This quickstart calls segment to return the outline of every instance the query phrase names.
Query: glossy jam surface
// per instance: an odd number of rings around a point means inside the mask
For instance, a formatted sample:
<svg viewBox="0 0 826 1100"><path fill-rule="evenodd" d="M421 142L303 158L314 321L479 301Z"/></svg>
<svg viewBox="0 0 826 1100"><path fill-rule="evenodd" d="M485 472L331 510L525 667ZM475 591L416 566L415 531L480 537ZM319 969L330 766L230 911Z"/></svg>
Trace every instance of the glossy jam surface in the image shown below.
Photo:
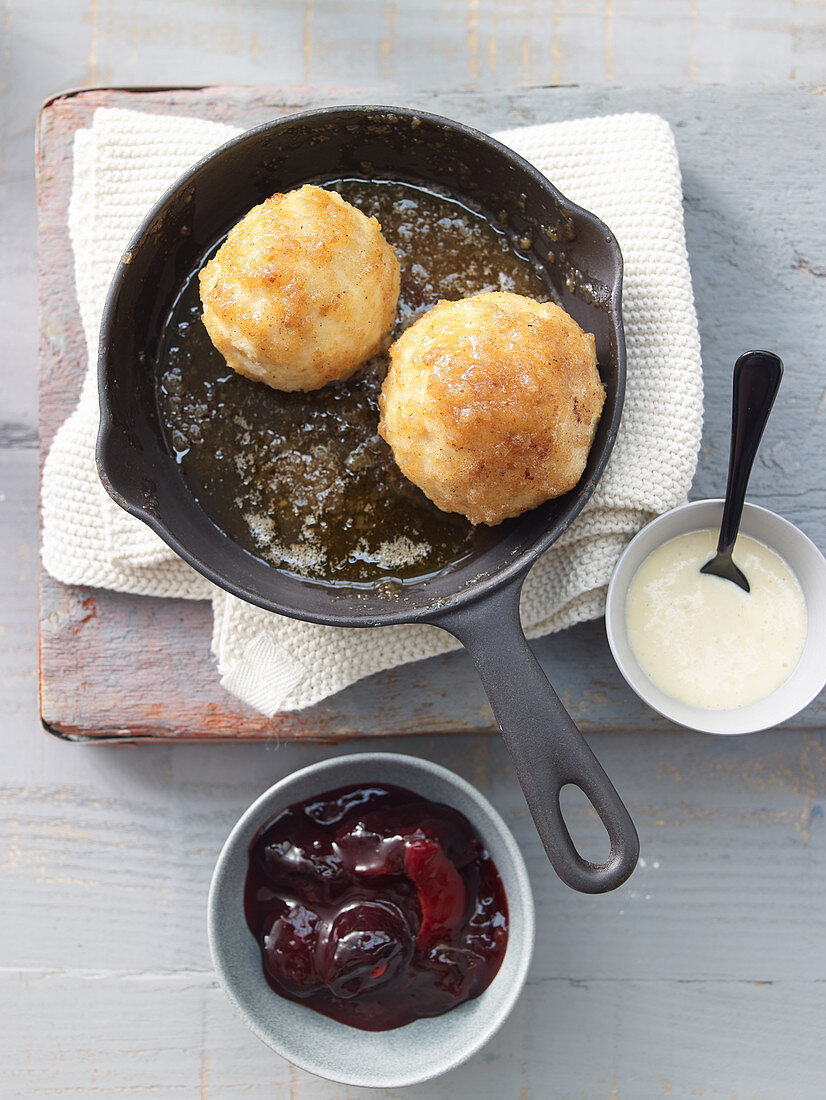
<svg viewBox="0 0 826 1100"><path fill-rule="evenodd" d="M732 557L750 581L749 593L729 580L701 573L699 568L715 554L718 531L706 529L679 536L656 548L640 565L628 589L625 612L628 641L640 666L652 682L671 697L690 705L716 710L737 708L765 698L788 678L802 653L807 633L806 601L795 574L780 556L760 542L743 534L738 536Z"/></svg>
<svg viewBox="0 0 826 1100"><path fill-rule="evenodd" d="M385 442L377 435L378 397L388 366L386 351L376 356L349 379L309 393L282 393L233 373L211 343L203 325L196 272L183 289L168 318L159 351L158 402L167 437L190 489L213 522L248 552L290 572L338 583L400 583L407 578L428 576L481 551L498 537L488 528L471 526L463 517L442 512L400 473ZM368 215L376 215L401 264L401 289L393 340L441 298L456 299L485 290L508 290L547 301L549 289L516 243L481 216L452 199L406 183L344 180L325 183Z"/></svg>
<svg viewBox="0 0 826 1100"><path fill-rule="evenodd" d="M456 811L391 784L343 787L286 809L258 833L251 844L244 899L247 922L261 949L265 979L276 992L350 1026L373 1031L393 1029L423 1017L437 1016L483 992L496 975L506 951L508 931L507 903L498 871L467 820Z"/></svg>

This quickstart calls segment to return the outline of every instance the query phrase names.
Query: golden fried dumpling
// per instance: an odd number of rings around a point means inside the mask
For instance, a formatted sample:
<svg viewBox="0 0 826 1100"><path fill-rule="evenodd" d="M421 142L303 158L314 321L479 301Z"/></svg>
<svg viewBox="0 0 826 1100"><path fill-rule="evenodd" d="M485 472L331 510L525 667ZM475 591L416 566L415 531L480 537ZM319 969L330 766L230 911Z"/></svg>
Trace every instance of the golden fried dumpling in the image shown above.
<svg viewBox="0 0 826 1100"><path fill-rule="evenodd" d="M380 223L344 201L338 193L307 184L287 194L276 194L249 212L231 231L221 248L199 274L204 323L211 340L233 370L283 391L314 390L333 380L346 378L378 351L394 322L400 282L400 266L393 249L382 237Z"/></svg>
<svg viewBox="0 0 826 1100"><path fill-rule="evenodd" d="M583 472L605 399L597 368L594 342L561 307L510 293L491 292L454 302L442 301L415 323L390 347L391 364L380 396L380 434L387 441L402 472L443 511L462 513L473 523L495 525L573 489Z"/></svg>

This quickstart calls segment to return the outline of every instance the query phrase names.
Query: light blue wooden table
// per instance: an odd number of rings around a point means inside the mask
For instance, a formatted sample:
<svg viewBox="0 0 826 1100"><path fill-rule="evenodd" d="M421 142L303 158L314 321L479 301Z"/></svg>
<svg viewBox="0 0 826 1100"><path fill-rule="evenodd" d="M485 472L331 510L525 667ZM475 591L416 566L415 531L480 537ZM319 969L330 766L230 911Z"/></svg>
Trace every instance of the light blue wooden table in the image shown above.
<svg viewBox="0 0 826 1100"><path fill-rule="evenodd" d="M0 534L3 781L0 814L0 1096L288 1097L321 1100L391 1095L330 1085L291 1068L255 1040L234 1015L210 970L203 905L215 855L238 813L271 781L334 750L328 745L177 746L104 749L61 743L40 732L35 695L37 519L32 129L40 98L62 86L85 83L297 82L296 103L323 99L330 85L368 88L370 98L423 103L487 128L576 114L641 109L660 111L674 126L683 167L688 243L703 341L707 394L706 429L694 495L718 493L726 461L730 365L746 346L774 346L787 361L786 379L755 469L751 497L781 511L826 547L823 348L826 344L826 226L821 181L826 114L822 3L548 3L305 4L92 2L87 9L7 0L3 16L2 233L0 284L6 342L0 362ZM641 710L603 660L600 625L593 624L537 647L555 682L572 684L569 700L641 829L642 863L624 889L599 899L575 895L556 880L546 862L503 749L495 735L406 736L377 744L437 759L479 785L509 820L526 855L539 909L537 952L524 996L503 1031L472 1061L443 1080L397 1094L416 1100L495 1098L641 1100L656 1096L820 1100L826 1093L822 1035L826 1011L826 752L822 699L788 729L728 741L676 730ZM329 704L332 720L364 729L376 701L394 698L402 722L407 698L438 691L446 676L462 686L464 712L490 724L477 686L459 654L355 689ZM598 835L588 812L574 805L571 822L586 851ZM772 86L744 86L757 74ZM358 740L334 751L358 751Z"/></svg>

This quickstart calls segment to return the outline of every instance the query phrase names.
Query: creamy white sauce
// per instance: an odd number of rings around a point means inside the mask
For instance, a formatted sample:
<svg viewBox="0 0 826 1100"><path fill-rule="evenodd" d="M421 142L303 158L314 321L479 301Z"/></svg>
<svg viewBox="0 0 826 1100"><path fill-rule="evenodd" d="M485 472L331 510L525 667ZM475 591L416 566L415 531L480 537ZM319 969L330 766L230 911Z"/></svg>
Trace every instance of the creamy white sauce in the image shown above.
<svg viewBox="0 0 826 1100"><path fill-rule="evenodd" d="M740 534L734 549L734 560L747 577L751 590L747 593L731 581L700 573L700 567L715 554L718 531L703 530L676 537L654 550L637 569L627 592L625 612L628 641L641 668L656 686L670 696L688 704L709 709L732 709L767 697L788 678L803 651L807 631L806 601L797 578L780 556L756 540Z"/></svg>

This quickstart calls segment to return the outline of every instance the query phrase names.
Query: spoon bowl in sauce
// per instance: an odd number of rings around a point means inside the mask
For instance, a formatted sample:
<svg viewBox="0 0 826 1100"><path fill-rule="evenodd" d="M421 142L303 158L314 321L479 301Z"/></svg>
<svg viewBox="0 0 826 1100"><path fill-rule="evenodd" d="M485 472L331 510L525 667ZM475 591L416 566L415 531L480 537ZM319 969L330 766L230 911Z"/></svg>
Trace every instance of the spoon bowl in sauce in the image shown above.
<svg viewBox="0 0 826 1100"><path fill-rule="evenodd" d="M701 698L693 701L676 697L661 686L660 677L633 648L629 619L629 592L642 566L671 543L686 536L720 528L724 503L720 499L692 502L658 517L639 532L620 557L610 583L606 603L606 629L610 648L621 674L636 694L664 717L689 728L716 734L738 734L767 729L788 721L815 700L826 683L823 655L826 650L826 559L802 531L775 513L747 502L743 507L740 532L782 560L798 586L806 609L798 658L784 679L784 669L762 697L739 705L731 705L731 676L737 674L738 641L735 627L731 662L724 657L712 665ZM721 598L749 603L757 592L757 575L751 595L718 577L700 578L717 588ZM770 631L751 630L741 639L742 643L772 656L775 639ZM674 635L678 637L690 621L690 606L673 608ZM692 643L702 651L704 642L701 637ZM692 567L695 577L702 558ZM713 677L717 677L716 699Z"/></svg>

